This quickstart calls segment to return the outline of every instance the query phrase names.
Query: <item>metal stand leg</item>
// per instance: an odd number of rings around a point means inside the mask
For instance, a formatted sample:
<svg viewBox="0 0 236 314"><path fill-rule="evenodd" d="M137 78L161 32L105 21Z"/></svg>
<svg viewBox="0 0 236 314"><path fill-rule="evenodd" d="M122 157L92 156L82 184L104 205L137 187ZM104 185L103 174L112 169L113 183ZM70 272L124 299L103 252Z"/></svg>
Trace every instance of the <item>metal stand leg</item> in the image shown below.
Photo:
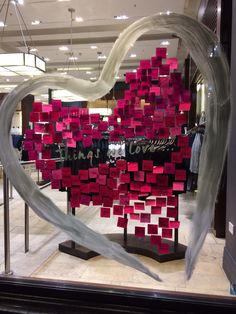
<svg viewBox="0 0 236 314"><path fill-rule="evenodd" d="M10 269L10 232L9 213L9 181L4 171L3 172L3 180L4 200L4 253L5 265L5 269L3 273L5 275L12 275L13 273Z"/></svg>
<svg viewBox="0 0 236 314"><path fill-rule="evenodd" d="M26 254L29 250L29 209L28 204L25 203L25 252Z"/></svg>

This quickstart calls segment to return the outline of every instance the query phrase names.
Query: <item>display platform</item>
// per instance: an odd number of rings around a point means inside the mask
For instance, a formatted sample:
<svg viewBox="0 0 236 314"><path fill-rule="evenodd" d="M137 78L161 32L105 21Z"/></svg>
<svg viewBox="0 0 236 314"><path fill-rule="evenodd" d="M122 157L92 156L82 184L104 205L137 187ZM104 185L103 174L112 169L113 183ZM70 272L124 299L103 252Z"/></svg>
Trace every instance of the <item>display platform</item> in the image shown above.
<svg viewBox="0 0 236 314"><path fill-rule="evenodd" d="M170 245L169 249L169 253L165 254L159 254L155 245L150 245L150 239L147 235L145 238L139 238L132 234L128 234L127 241L124 240L124 234L106 234L108 239L120 244L129 253L138 254L149 257L161 263L173 260L182 259L185 257L186 246L180 243L176 244L172 241L168 240L164 240L163 243L166 243ZM69 240L59 244L59 251L87 260L94 257L99 255L98 253L88 249L82 246L75 243L74 241Z"/></svg>

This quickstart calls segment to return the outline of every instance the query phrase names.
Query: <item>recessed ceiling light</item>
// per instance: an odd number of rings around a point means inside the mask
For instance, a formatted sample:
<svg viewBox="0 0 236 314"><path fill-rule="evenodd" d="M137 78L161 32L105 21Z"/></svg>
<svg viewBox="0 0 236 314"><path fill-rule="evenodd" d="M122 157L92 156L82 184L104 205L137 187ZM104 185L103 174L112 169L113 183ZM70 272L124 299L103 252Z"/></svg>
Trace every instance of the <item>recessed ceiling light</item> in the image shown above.
<svg viewBox="0 0 236 314"><path fill-rule="evenodd" d="M167 46L171 43L168 41L163 41L159 44L163 46Z"/></svg>
<svg viewBox="0 0 236 314"><path fill-rule="evenodd" d="M90 71L86 71L86 74L92 74L92 72Z"/></svg>
<svg viewBox="0 0 236 314"><path fill-rule="evenodd" d="M47 56L46 58L45 56L44 61L49 62L50 60Z"/></svg>
<svg viewBox="0 0 236 314"><path fill-rule="evenodd" d="M95 49L99 48L95 45L90 46L91 49Z"/></svg>
<svg viewBox="0 0 236 314"><path fill-rule="evenodd" d="M133 52L130 56L130 58L136 58L138 56L135 54Z"/></svg>
<svg viewBox="0 0 236 314"><path fill-rule="evenodd" d="M122 78L119 76L114 77L117 79L118 79Z"/></svg>
<svg viewBox="0 0 236 314"><path fill-rule="evenodd" d="M56 0L59 2L68 2L72 0L70 0Z"/></svg>
<svg viewBox="0 0 236 314"><path fill-rule="evenodd" d="M91 77L90 80L94 81L94 80L98 79L95 77Z"/></svg>
<svg viewBox="0 0 236 314"><path fill-rule="evenodd" d="M82 17L79 16L75 18L75 21L78 22L83 22L84 21Z"/></svg>
<svg viewBox="0 0 236 314"><path fill-rule="evenodd" d="M137 71L135 68L132 72L136 73Z"/></svg>
<svg viewBox="0 0 236 314"><path fill-rule="evenodd" d="M35 20L31 22L31 25L38 25L42 22L39 20Z"/></svg>
<svg viewBox="0 0 236 314"><path fill-rule="evenodd" d="M100 55L96 58L101 59L105 59L108 58L104 55Z"/></svg>
<svg viewBox="0 0 236 314"><path fill-rule="evenodd" d="M15 5L17 4L22 5L24 4L24 0L15 0L10 2Z"/></svg>
<svg viewBox="0 0 236 314"><path fill-rule="evenodd" d="M5 80L8 82L11 80L8 78Z"/></svg>
<svg viewBox="0 0 236 314"><path fill-rule="evenodd" d="M24 77L24 81L27 81L29 79L25 78Z"/></svg>
<svg viewBox="0 0 236 314"><path fill-rule="evenodd" d="M125 20L129 18L127 15L117 15L119 16L114 16L115 19L120 20Z"/></svg>
<svg viewBox="0 0 236 314"><path fill-rule="evenodd" d="M84 71L88 71L93 69L90 67L79 67L78 70Z"/></svg>
<svg viewBox="0 0 236 314"><path fill-rule="evenodd" d="M60 49L58 50L64 51L68 51L68 47L66 46L62 46L58 48Z"/></svg>
<svg viewBox="0 0 236 314"><path fill-rule="evenodd" d="M72 61L78 60L78 57L72 56L68 58L71 62Z"/></svg>
<svg viewBox="0 0 236 314"><path fill-rule="evenodd" d="M3 23L5 22L0 21L0 27L2 27L7 26Z"/></svg>
<svg viewBox="0 0 236 314"><path fill-rule="evenodd" d="M67 75L67 72L62 72L61 75Z"/></svg>
<svg viewBox="0 0 236 314"><path fill-rule="evenodd" d="M39 50L36 48L30 48L29 51L31 52L35 52Z"/></svg>

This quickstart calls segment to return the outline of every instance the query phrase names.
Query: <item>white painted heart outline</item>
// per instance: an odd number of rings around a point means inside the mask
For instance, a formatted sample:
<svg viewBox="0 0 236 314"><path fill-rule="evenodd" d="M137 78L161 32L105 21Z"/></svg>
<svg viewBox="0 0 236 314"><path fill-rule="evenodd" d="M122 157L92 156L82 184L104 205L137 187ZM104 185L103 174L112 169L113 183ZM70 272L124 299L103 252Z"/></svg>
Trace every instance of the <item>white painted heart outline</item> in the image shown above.
<svg viewBox="0 0 236 314"><path fill-rule="evenodd" d="M129 49L141 35L150 30L158 29L159 33L172 32L184 41L207 84L206 93L207 104L206 108L207 124L201 157L199 177L199 191L197 199L197 209L193 219L193 227L191 231L190 240L186 255L186 272L187 278L191 277L197 258L211 223L214 211L214 206L228 140L229 117L230 111L229 88L229 73L227 61L215 35L203 25L191 18L173 13L174 14L156 14L152 16L143 18L132 24L122 32L113 47L97 82L91 82L68 76L45 75L39 78L29 80L16 87L4 100L0 109L0 157L7 176L21 196L38 215L66 232L76 242L97 252L102 255L134 268L150 276L156 280L160 280L159 276L148 269L135 257L124 251L122 247L90 229L74 217L65 214L48 198L42 194L34 182L25 174L16 157L10 139L10 130L12 118L17 105L27 94L40 87L61 88L66 89L89 100L94 100L106 94L113 86L121 63Z"/></svg>

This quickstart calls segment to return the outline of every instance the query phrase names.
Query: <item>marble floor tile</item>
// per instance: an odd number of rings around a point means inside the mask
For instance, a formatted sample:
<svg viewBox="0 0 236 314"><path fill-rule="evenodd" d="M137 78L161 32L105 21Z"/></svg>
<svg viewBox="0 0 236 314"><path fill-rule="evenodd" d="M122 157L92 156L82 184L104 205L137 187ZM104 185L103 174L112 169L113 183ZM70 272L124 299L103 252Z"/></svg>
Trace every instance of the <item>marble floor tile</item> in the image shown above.
<svg viewBox="0 0 236 314"><path fill-rule="evenodd" d="M144 264L161 277L163 281L158 282L135 270L111 260L98 256L87 261L62 253L58 251L58 244L68 239L68 236L62 232L41 219L30 209L30 249L28 253L24 254L24 203L14 189L13 191L14 199L10 201L11 258L11 267L16 276L32 276L32 278L38 278L64 280L76 282L81 282L114 285L121 287L125 287L160 290L176 291L229 296L229 283L225 274L222 268L222 260L224 245L224 240L215 238L212 232L209 231L192 278L188 281L185 280L185 267L184 260L179 260L163 263L159 263L149 257L138 256ZM121 231L116 225L117 221L115 216L107 219L100 219L100 211L99 207L91 206L87 207L81 206L76 212L76 216L83 222L91 228L101 233L117 233ZM181 222L181 226L179 230L179 242L187 245L188 241L191 224L191 219L195 210L195 203L196 193L187 193L180 197L179 208L179 218ZM61 210L66 213L66 193L56 191L49 188L43 189L43 193L54 200ZM0 214L0 271L4 271L3 240L3 218ZM135 222L131 222L128 231L131 233L134 229ZM2 181L0 178L0 195L2 195ZM0 206L0 212L4 209Z"/></svg>

